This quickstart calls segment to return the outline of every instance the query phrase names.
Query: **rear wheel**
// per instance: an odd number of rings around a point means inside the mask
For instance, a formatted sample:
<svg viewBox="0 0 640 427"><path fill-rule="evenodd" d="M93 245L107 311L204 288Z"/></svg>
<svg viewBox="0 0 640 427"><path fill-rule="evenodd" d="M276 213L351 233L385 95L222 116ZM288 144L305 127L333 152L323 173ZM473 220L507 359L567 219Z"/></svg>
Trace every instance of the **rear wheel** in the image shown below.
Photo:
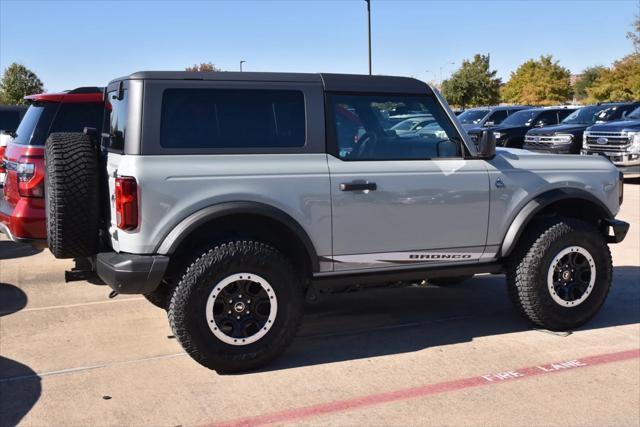
<svg viewBox="0 0 640 427"><path fill-rule="evenodd" d="M254 241L235 241L217 245L202 254L188 269L174 290L169 307L169 320L175 336L189 355L202 365L222 373L229 373L250 370L262 366L283 352L292 340L301 321L303 302L303 292L291 265L285 257L273 247Z"/></svg>
<svg viewBox="0 0 640 427"><path fill-rule="evenodd" d="M537 326L552 330L563 330L577 327L585 323L596 314L604 302L610 288L612 277L612 264L610 251L603 235L592 225L575 219L557 218L538 223L525 235L510 263L507 279L510 296L521 314Z"/></svg>
<svg viewBox="0 0 640 427"><path fill-rule="evenodd" d="M79 258L91 256L97 252L98 244L99 210L99 198L98 154L89 136L82 133L52 133L47 140L45 150L46 171L45 178L45 200L47 216L47 242L50 250L56 258Z"/></svg>

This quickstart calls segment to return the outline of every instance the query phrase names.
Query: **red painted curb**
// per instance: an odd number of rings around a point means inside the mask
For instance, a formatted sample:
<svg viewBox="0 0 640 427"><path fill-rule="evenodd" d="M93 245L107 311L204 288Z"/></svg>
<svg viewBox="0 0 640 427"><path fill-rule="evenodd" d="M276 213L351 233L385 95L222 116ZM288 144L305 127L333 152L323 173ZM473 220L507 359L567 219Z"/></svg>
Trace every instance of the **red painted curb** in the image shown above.
<svg viewBox="0 0 640 427"><path fill-rule="evenodd" d="M443 393L469 388L495 384L586 367L639 358L640 354L640 349L596 355L561 362L551 363L451 381L359 397L286 410L278 412L251 417L213 423L212 427L225 427L256 426L280 422L285 422L327 414L351 410L363 407Z"/></svg>

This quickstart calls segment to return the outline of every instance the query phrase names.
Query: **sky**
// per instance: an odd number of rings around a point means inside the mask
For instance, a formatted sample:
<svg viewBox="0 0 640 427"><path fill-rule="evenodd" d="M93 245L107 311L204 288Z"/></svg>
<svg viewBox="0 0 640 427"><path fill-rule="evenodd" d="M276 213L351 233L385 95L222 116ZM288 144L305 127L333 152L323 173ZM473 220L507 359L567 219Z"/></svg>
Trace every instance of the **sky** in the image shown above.
<svg viewBox="0 0 640 427"><path fill-rule="evenodd" d="M114 78L142 70L181 70L196 63L210 62L227 71L236 71L243 59L245 71L368 73L366 4L364 0L205 1L126 1L56 1L0 0L0 70L15 62L22 63L37 73L48 92L83 86L103 86ZM453 72L462 62L477 53L490 54L492 67L504 81L524 61L550 53L575 74L595 64L608 65L632 51L632 45L625 37L635 16L640 14L640 0L547 1L521 0L485 1L371 0L373 74L412 76L427 81L438 81Z"/></svg>

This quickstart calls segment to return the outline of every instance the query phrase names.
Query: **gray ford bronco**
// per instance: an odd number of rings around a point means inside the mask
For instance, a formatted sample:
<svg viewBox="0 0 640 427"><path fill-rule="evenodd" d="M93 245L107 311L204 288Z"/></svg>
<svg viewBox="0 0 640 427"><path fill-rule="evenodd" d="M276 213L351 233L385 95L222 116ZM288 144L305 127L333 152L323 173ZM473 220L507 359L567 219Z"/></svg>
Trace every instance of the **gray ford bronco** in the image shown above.
<svg viewBox="0 0 640 427"><path fill-rule="evenodd" d="M623 197L623 183L615 166L604 158L538 154L516 149L496 149L492 132L485 132L474 145L440 94L428 85L412 78L329 74L140 72L111 81L105 91L105 129L51 135L46 145L46 201L49 250L58 258L76 258L76 267L67 273L67 279L97 279L123 294L142 294L166 311L177 340L198 363L222 373L255 369L279 355L293 339L302 317L304 304L339 289L421 281L448 285L480 273L506 274L507 289L518 311L538 327L559 330L575 328L594 316L605 300L612 281L612 262L608 244L623 241L629 225L615 218ZM433 124L417 133L395 133L390 116L403 113L431 117Z"/></svg>

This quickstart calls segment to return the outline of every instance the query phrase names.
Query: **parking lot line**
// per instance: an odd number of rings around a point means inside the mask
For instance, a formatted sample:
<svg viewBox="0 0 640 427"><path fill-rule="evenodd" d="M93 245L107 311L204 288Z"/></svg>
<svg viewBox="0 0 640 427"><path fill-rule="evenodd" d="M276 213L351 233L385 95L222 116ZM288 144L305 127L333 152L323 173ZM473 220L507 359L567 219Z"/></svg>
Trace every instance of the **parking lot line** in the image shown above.
<svg viewBox="0 0 640 427"><path fill-rule="evenodd" d="M640 358L640 349L634 349L625 351L595 355L552 363L547 363L523 368L507 370L488 374L387 392L325 403L246 418L213 423L211 427L229 427L252 426L289 422L307 418L352 410L364 407L405 400L456 391L464 389L490 385L494 385L506 382L593 366Z"/></svg>
<svg viewBox="0 0 640 427"><path fill-rule="evenodd" d="M72 304L51 306L39 307L27 308L20 310L21 313L28 312L49 310L56 309L62 309L78 307L96 305L106 304L111 303L124 302L144 300L146 298L140 297L133 297L135 298L110 299L102 301L98 301L79 303ZM8 314L11 312L0 312L0 315Z"/></svg>
<svg viewBox="0 0 640 427"><path fill-rule="evenodd" d="M27 375L22 375L4 378L0 378L0 384L3 383L28 380L30 379L54 376L80 372L103 368L118 366L157 360L169 359L184 356L186 356L187 352L176 353L163 355L144 358L107 363L88 366L77 367L45 372L36 373Z"/></svg>

